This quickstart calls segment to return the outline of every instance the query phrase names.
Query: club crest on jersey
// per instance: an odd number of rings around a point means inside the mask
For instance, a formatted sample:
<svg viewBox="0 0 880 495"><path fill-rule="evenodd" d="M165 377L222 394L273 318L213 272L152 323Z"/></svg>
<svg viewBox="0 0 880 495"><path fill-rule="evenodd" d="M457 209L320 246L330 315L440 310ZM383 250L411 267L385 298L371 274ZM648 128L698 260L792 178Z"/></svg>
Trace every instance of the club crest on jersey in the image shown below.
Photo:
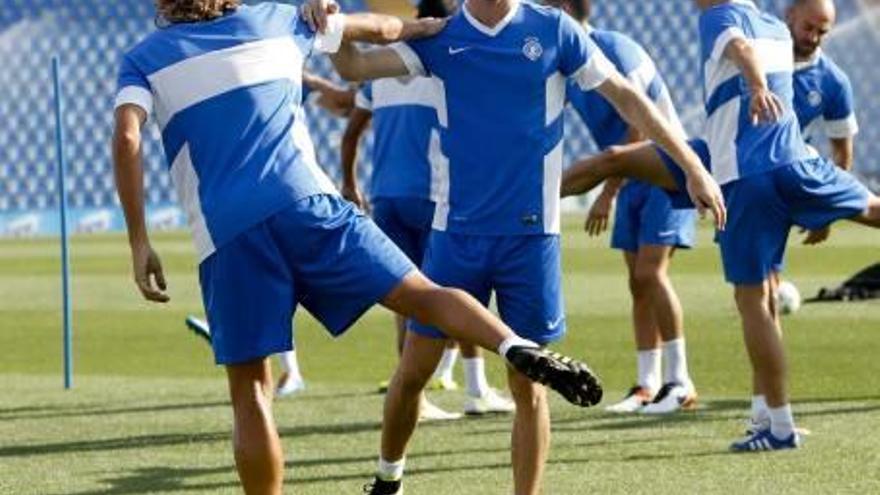
<svg viewBox="0 0 880 495"><path fill-rule="evenodd" d="M525 57L532 61L536 61L542 56L543 52L543 48L538 38L534 37L527 37L524 41L523 49L522 50Z"/></svg>
<svg viewBox="0 0 880 495"><path fill-rule="evenodd" d="M822 102L823 98L819 91L814 90L809 92L808 97L808 101L811 106L816 107L820 106Z"/></svg>

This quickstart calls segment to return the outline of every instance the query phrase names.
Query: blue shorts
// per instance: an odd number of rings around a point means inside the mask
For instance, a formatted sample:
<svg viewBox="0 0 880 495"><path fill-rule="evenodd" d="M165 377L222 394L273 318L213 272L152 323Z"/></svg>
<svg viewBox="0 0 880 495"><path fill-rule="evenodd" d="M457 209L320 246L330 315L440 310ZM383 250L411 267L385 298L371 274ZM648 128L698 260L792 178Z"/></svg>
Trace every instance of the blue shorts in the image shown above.
<svg viewBox="0 0 880 495"><path fill-rule="evenodd" d="M695 206L691 200L687 190L687 181L685 173L663 149L655 145L655 149L661 158L663 163L674 179L677 185L677 191L665 191L670 199L671 207L675 209L694 209ZM696 154L706 169L711 172L711 159L707 143L700 139L693 139L688 141L688 144Z"/></svg>
<svg viewBox="0 0 880 495"><path fill-rule="evenodd" d="M621 190L617 198L615 217L610 247L628 252L637 252L642 245L670 246L680 248L691 248L694 242L696 213L694 209L673 209L670 196L661 189L641 181L629 180Z"/></svg>
<svg viewBox="0 0 880 495"><path fill-rule="evenodd" d="M212 333L215 359L218 364L238 364L292 349L292 319L299 302L335 336L340 335L373 305L385 297L414 267L404 254L388 239L374 223L341 197L330 195L315 195L300 200L225 244L200 264L199 271L204 305Z"/></svg>
<svg viewBox="0 0 880 495"><path fill-rule="evenodd" d="M392 241L417 265L421 265L424 255L433 220L435 205L432 201L413 197L378 197L371 200L373 220Z"/></svg>
<svg viewBox="0 0 880 495"><path fill-rule="evenodd" d="M716 236L720 246L726 279L731 283L739 285L752 285L762 283L771 273L781 269L788 235L793 224L811 230L823 228L837 220L854 217L867 209L870 192L850 174L841 170L827 159L817 158L798 162L762 173L741 178L722 187L728 211L727 228Z"/></svg>
<svg viewBox="0 0 880 495"><path fill-rule="evenodd" d="M493 290L501 319L519 335L543 345L559 340L565 334L565 322L561 284L560 239L558 235L508 236L482 236L433 231L429 239L423 269L425 275L438 284L465 290L487 307ZM444 334L435 328L414 323L410 329L421 335L434 338L445 338Z"/></svg>

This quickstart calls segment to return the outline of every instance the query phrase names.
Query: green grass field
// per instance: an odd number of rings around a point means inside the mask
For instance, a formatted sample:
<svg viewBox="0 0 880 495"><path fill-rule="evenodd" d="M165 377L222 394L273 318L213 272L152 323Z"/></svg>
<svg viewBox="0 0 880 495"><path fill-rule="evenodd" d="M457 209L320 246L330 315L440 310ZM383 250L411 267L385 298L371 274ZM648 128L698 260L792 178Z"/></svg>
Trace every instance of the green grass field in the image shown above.
<svg viewBox="0 0 880 495"><path fill-rule="evenodd" d="M161 234L154 241L168 272L172 302L160 308L141 301L131 281L127 247L121 235L75 238L72 247L76 371L75 390L62 391L58 241L0 241L0 494L69 494L236 493L238 489L229 441L231 416L222 369L215 368L208 348L185 331L182 322L187 313L201 313L193 253L187 234ZM701 410L664 419L612 416L597 410L579 410L553 398L554 437L545 490L548 494L622 493L880 493L880 304L810 305L785 320L795 406L801 425L813 431L803 450L784 454L736 456L726 453L727 443L743 431L750 379L730 289L721 280L717 251L703 228L699 248L676 256L673 275L685 306L691 371L702 397ZM391 316L383 310L373 310L339 341L332 341L305 313L298 317L297 338L303 369L310 387L304 395L277 403L276 412L287 459L287 493L355 495L370 478L378 449L381 403L373 388L393 369ZM617 399L633 382L634 364L625 277L619 254L606 248L607 240L587 241L576 218L567 218L565 238L565 284L570 334L558 348L587 359L604 378L608 398ZM407 494L510 494L509 417L498 417L420 426L408 459ZM808 249L792 244L788 276L808 295L821 285L833 285L879 257L880 235L851 226L838 226L829 245ZM451 410L461 406L462 396L449 392L432 396ZM501 364L492 358L491 381L500 385Z"/></svg>

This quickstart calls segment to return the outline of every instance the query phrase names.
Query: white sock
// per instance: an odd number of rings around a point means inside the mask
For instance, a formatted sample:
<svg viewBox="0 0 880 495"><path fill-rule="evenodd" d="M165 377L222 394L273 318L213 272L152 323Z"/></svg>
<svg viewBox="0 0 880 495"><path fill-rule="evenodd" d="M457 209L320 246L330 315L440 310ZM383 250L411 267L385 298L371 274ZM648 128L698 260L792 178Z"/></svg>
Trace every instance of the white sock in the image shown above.
<svg viewBox="0 0 880 495"><path fill-rule="evenodd" d="M458 346L453 348L447 347L444 351L441 359L436 369L433 374L433 379L444 380L452 380L454 365L459 354Z"/></svg>
<svg viewBox="0 0 880 495"><path fill-rule="evenodd" d="M513 336L506 338L499 346L497 350L500 355L506 358L507 353L512 347L519 346L525 347L540 348L537 344L529 340L513 335Z"/></svg>
<svg viewBox="0 0 880 495"><path fill-rule="evenodd" d="M472 397L482 397L489 391L489 387L485 373L485 360L481 357L467 358L462 359L463 364L466 389L468 395Z"/></svg>
<svg viewBox="0 0 880 495"><path fill-rule="evenodd" d="M769 423L769 415L767 403L764 395L753 395L751 403L751 418L754 423L759 424Z"/></svg>
<svg viewBox="0 0 880 495"><path fill-rule="evenodd" d="M638 385L647 389L653 393L657 392L661 386L661 349L651 349L649 350L641 350L637 352L637 359Z"/></svg>
<svg viewBox="0 0 880 495"><path fill-rule="evenodd" d="M301 381L302 378L298 363L297 355L295 350L291 350L283 353L278 354L279 363L283 371L287 373L290 379L296 381Z"/></svg>
<svg viewBox="0 0 880 495"><path fill-rule="evenodd" d="M771 428L771 434L778 439L783 440L788 438L794 433L795 428L792 410L790 404L785 405L777 408L768 408Z"/></svg>
<svg viewBox="0 0 880 495"><path fill-rule="evenodd" d="M684 338L678 338L663 343L663 354L666 360L664 379L665 383L678 383L687 387L691 387L691 380L688 371Z"/></svg>
<svg viewBox="0 0 880 495"><path fill-rule="evenodd" d="M405 458L392 462L387 461L380 457L378 465L377 476L384 481L394 481L402 479L405 463Z"/></svg>

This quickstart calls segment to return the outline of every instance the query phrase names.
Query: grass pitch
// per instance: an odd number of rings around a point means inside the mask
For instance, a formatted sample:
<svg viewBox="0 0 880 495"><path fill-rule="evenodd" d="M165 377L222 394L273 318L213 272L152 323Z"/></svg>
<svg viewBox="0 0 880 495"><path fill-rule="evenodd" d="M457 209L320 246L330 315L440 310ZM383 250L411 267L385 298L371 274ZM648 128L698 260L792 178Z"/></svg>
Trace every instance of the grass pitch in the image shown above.
<svg viewBox="0 0 880 495"><path fill-rule="evenodd" d="M168 273L172 302L160 308L141 301L131 280L127 246L121 235L76 238L72 244L76 374L74 391L61 391L60 283L57 240L0 241L0 494L67 494L238 493L229 440L231 417L222 370L215 368L208 348L182 327L187 313L201 313L193 252L186 234L162 234L153 239ZM626 493L880 493L880 303L809 305L784 321L791 369L793 399L800 424L813 432L801 451L771 455L732 455L725 452L728 442L742 433L749 392L748 368L730 288L722 283L717 250L703 228L698 249L677 254L672 273L685 307L691 371L701 395L701 410L664 419L608 415L600 410L579 410L553 398L554 437L545 490L549 494ZM373 310L344 338L334 342L305 314L298 315L296 336L309 389L304 395L277 402L276 413L287 457L287 493L354 494L371 478L378 446L382 397L372 391L394 369L392 318L384 310ZM586 358L605 380L608 401L617 399L633 381L634 363L625 278L620 254L606 248L607 239L589 242L579 230L579 218L566 219L564 262L569 334L559 349ZM420 426L411 449L406 484L408 494L510 494L509 417L496 417ZM880 234L841 224L826 247L808 248L792 245L787 276L806 294L839 281L877 259ZM434 393L431 398L452 410L462 406L459 392ZM493 384L501 385L501 365L492 357L489 372Z"/></svg>

